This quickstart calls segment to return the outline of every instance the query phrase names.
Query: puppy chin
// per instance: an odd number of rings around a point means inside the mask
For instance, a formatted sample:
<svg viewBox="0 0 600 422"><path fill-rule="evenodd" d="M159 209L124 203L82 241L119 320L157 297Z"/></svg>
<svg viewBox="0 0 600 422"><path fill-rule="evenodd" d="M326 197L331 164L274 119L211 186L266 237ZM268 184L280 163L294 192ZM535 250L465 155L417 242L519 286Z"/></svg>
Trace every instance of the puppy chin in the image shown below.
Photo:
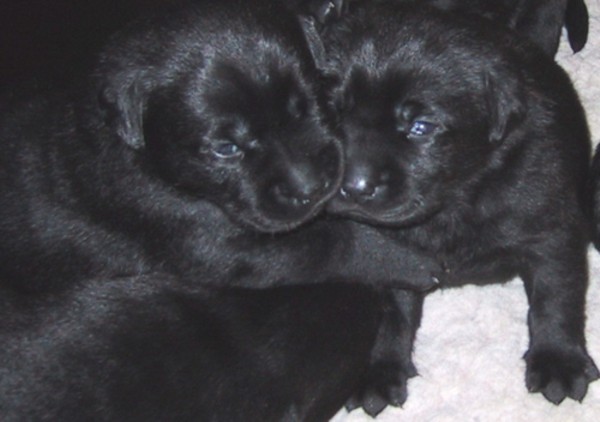
<svg viewBox="0 0 600 422"><path fill-rule="evenodd" d="M260 211L251 213L238 212L231 216L237 223L258 232L267 233L278 233L289 232L310 221L323 211L324 207L325 201L320 201L311 206L293 208L275 213L271 212Z"/></svg>
<svg viewBox="0 0 600 422"><path fill-rule="evenodd" d="M326 209L328 213L345 217L353 220L372 225L401 228L421 223L435 214L440 209L432 204L428 206L421 198L412 199L392 208L382 208L375 206L371 206L367 203L360 204L353 201L346 200L342 195L338 195L327 204Z"/></svg>

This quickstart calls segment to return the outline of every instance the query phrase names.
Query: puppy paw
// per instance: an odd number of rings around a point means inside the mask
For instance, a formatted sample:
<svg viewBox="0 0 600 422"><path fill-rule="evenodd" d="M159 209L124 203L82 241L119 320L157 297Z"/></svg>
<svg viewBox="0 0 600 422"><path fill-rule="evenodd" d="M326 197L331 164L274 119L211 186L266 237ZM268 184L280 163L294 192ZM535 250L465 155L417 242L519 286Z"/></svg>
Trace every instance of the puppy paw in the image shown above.
<svg viewBox="0 0 600 422"><path fill-rule="evenodd" d="M376 416L381 412L389 405L398 407L404 404L408 396L407 385L408 379L417 375L416 369L412 363L406 365L402 365L398 362L383 361L373 364L368 373L365 381L361 387L346 403L346 409L349 411L362 407L365 412L372 417Z"/></svg>
<svg viewBox="0 0 600 422"><path fill-rule="evenodd" d="M600 372L588 354L582 348L561 350L548 348L540 348L526 352L525 359L527 364L526 381L527 388L531 392L541 392L547 400L558 405L567 397L578 401L582 401L587 392L588 384L600 377Z"/></svg>

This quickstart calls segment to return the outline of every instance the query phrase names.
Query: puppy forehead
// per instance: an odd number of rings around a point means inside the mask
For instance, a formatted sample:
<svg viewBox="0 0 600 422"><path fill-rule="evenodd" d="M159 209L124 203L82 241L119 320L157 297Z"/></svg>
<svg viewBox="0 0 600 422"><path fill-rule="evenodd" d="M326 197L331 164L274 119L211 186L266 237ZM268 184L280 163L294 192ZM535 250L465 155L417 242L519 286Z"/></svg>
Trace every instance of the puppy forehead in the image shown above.
<svg viewBox="0 0 600 422"><path fill-rule="evenodd" d="M457 72L458 77L454 79L450 72L432 70L421 66L414 67L409 65L404 61L399 62L389 61L384 66L376 68L355 65L350 68L342 84L343 95L350 96L356 107L363 101L368 108L377 104L377 108L390 109L404 103L419 104L419 109L425 113L440 108L447 104L450 108L456 98L471 96L477 91L463 80L464 74Z"/></svg>
<svg viewBox="0 0 600 422"><path fill-rule="evenodd" d="M313 99L312 87L298 70L297 66L282 66L278 63L267 61L258 65L254 63L241 63L227 59L216 60L197 78L192 83L185 93L190 103L195 104L198 111L203 111L207 107L218 113L239 113L252 115L256 114L273 112L277 114L286 113L288 103L296 98L306 102L307 107L312 107Z"/></svg>
<svg viewBox="0 0 600 422"><path fill-rule="evenodd" d="M194 3L161 16L155 16L147 21L142 20L121 32L111 41L101 56L97 73L119 74L119 78L129 80L143 78L148 87L169 85L209 71L213 62L230 62L235 63L257 79L267 74L270 68L296 68L298 73L314 71L314 65L300 26L294 15L280 5L259 1L238 2L234 0L223 0L219 2L206 2ZM278 21L271 22L276 15Z"/></svg>
<svg viewBox="0 0 600 422"><path fill-rule="evenodd" d="M199 120L207 123L212 136L239 141L248 140L259 140L262 147L269 145L284 145L298 143L304 146L311 145L319 145L327 142L326 130L320 123L318 107L312 83L305 76L296 60L282 60L278 57L267 53L260 57L254 56L252 60L240 61L230 55L222 54L214 57L205 69L193 78L190 85L183 87L183 94L186 98L187 107Z"/></svg>
<svg viewBox="0 0 600 422"><path fill-rule="evenodd" d="M239 113L246 115L253 115L275 109L281 114L286 111L286 102L297 96L307 101L312 108L314 93L311 79L308 75L311 71L304 62L299 52L276 37L270 36L255 36L247 33L241 34L234 30L222 29L220 41L204 46L202 52L203 58L202 65L188 69L180 90L192 110L198 113L212 112L216 114Z"/></svg>
<svg viewBox="0 0 600 422"><path fill-rule="evenodd" d="M488 67L486 60L475 57L473 51L457 49L432 49L426 39L407 39L407 43L396 46L392 52L387 48L381 48L376 41L368 40L358 48L358 53L349 55L351 59L345 66L342 87L344 95L351 95L356 102L365 101L372 106L376 104L379 109L390 109L404 102L420 103L424 113L436 113L453 110L459 104L474 117L480 115L482 111L473 105L480 104L485 94L485 85L492 69ZM514 77L508 73L503 73L504 78Z"/></svg>
<svg viewBox="0 0 600 422"><path fill-rule="evenodd" d="M373 74L381 74L397 69L413 75L424 75L433 83L437 81L463 80L463 85L472 83L499 62L506 61L504 44L513 42L506 32L495 31L491 28L481 28L476 25L443 13L438 10L407 3L388 2L380 7L367 7L351 16L328 34L325 42L331 45L330 58L332 66L339 70L346 71L356 65L366 68Z"/></svg>

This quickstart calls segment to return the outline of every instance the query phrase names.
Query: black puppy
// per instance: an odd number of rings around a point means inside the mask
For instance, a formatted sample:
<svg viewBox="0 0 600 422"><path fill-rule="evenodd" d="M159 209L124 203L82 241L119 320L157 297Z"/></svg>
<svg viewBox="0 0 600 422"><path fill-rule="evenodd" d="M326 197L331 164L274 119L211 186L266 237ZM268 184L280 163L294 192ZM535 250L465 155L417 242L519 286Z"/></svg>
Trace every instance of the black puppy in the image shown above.
<svg viewBox="0 0 600 422"><path fill-rule="evenodd" d="M314 92L314 68L296 16L277 3L258 0L247 2L233 0L219 3L193 1L154 18L141 21L116 37L102 56L90 88L77 101L63 101L45 98L18 106L4 105L1 128L0 231L0 276L15 288L33 291L58 290L77 280L161 271L193 279L207 273L220 283L258 287L280 283L302 283L338 277L368 282L403 273L401 284L429 288L434 285L430 275L438 270L434 260L407 252L406 259L387 260L389 253L374 246L387 240L368 227L341 221L318 221L303 230L293 230L311 220L338 189L343 165L341 146L324 125Z"/></svg>
<svg viewBox="0 0 600 422"><path fill-rule="evenodd" d="M3 290L0 296L0 336L3 346L0 352L0 407L4 422L29 420L92 421L326 421L338 410L363 377L386 299L373 290L360 285L326 284L257 290L225 289L213 290L186 285L166 275L156 274L125 279L90 281L66 293L35 299Z"/></svg>
<svg viewBox="0 0 600 422"><path fill-rule="evenodd" d="M548 400L559 404L566 396L580 401L586 393L588 383L600 376L586 350L584 332L587 268L588 220L584 208L590 141L584 113L568 77L551 59L491 23L392 1L374 8L365 6L326 30L323 37L329 60L322 68L339 81L330 98L338 117L338 130L345 143L346 172L340 193L330 202L330 212L379 226L381 233L402 243L436 255L446 266L445 286L503 281L518 275L523 279L530 304L529 318L530 346L525 358L527 365L526 386L532 391L541 391ZM393 350L381 353L382 357L362 400L371 414L381 410L386 401L400 405L405 398L405 377L415 374L405 345L412 340L418 321L418 316L395 337L403 340L394 360L398 371L394 376L380 368L394 367ZM400 303L418 311L419 296L404 294Z"/></svg>

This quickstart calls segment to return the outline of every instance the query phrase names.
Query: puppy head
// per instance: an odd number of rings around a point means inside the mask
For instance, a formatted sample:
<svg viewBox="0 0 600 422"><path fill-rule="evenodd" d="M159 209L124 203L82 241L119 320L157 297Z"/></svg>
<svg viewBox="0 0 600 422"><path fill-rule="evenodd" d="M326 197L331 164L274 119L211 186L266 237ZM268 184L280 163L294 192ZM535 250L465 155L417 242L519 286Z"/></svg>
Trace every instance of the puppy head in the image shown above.
<svg viewBox="0 0 600 422"><path fill-rule="evenodd" d="M346 162L345 176L339 193L329 205L330 211L373 223L398 226L418 223L437 213L449 204L469 201L479 182L494 165L494 161L523 115L523 107L517 75L495 50L493 44L481 41L467 28L448 23L444 19L407 8L393 8L359 14L328 35L326 43L334 49L327 71L338 75L338 85L331 94L331 102L338 118L339 134L344 143Z"/></svg>
<svg viewBox="0 0 600 422"><path fill-rule="evenodd" d="M176 26L154 25L152 30L134 31L137 38L127 41L129 49L116 60L110 55L112 66L104 66L102 97L109 127L128 148L133 149L143 170L175 192L194 201L208 201L219 207L234 221L260 231L271 232L290 230L312 218L338 189L342 174L343 155L340 144L324 125L312 85L313 70L298 21L284 9L277 13L268 5L268 14L256 3L254 8L235 2L238 8L250 7L246 10L232 9L222 2L204 6L195 14L177 15ZM272 13L277 15L278 21L271 24Z"/></svg>

